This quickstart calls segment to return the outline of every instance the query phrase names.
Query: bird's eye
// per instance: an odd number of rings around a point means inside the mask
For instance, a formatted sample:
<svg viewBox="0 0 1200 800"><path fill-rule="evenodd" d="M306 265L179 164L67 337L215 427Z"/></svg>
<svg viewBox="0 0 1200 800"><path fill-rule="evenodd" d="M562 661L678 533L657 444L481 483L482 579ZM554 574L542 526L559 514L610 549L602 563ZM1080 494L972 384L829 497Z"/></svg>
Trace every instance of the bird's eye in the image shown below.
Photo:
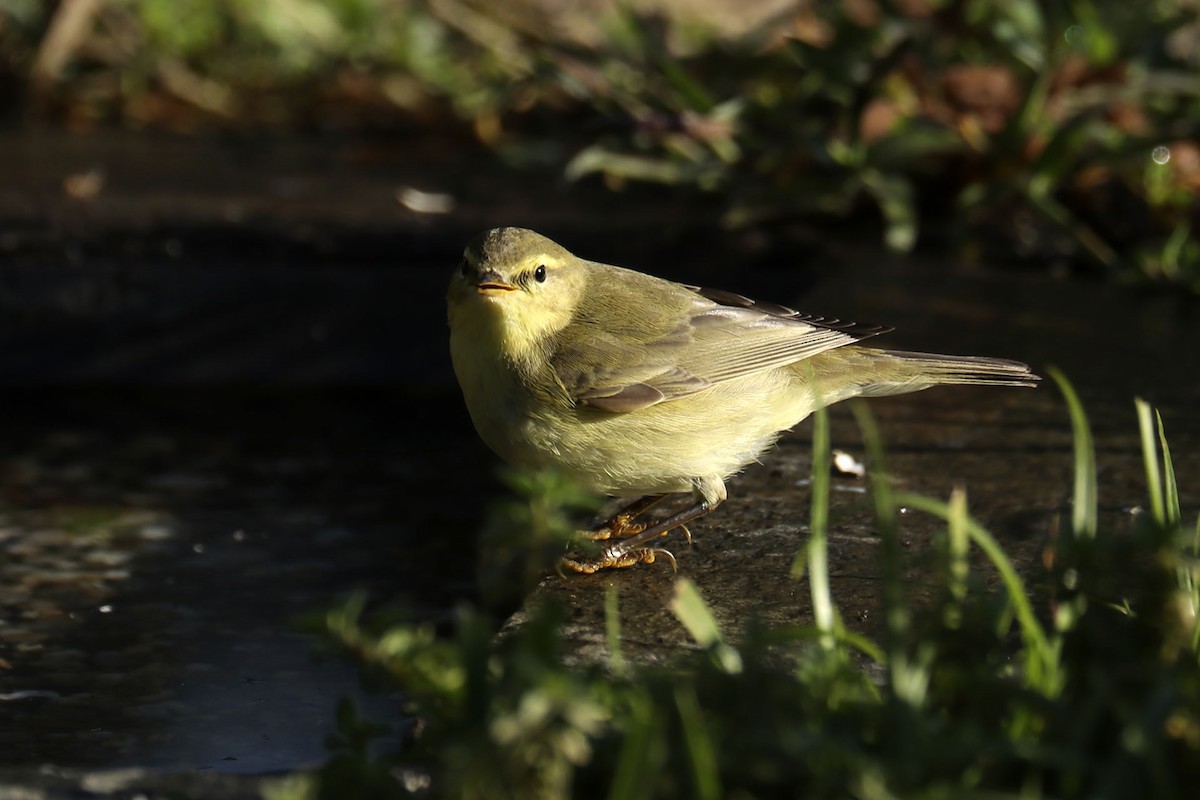
<svg viewBox="0 0 1200 800"><path fill-rule="evenodd" d="M547 275L547 271L545 265L539 265L534 272L534 276L536 280L540 283L545 282Z"/></svg>
<svg viewBox="0 0 1200 800"><path fill-rule="evenodd" d="M460 263L459 270L460 274L464 277L468 276L470 270L469 265L465 257Z"/></svg>

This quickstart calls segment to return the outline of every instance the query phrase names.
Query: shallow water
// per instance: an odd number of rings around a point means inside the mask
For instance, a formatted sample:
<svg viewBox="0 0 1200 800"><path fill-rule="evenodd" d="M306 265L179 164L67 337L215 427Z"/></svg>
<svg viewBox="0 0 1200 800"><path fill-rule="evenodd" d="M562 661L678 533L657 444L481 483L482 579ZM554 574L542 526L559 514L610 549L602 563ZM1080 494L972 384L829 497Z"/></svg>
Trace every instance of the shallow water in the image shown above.
<svg viewBox="0 0 1200 800"><path fill-rule="evenodd" d="M323 611L352 590L403 603L422 618L442 619L457 600L471 596L474 567L472 540L480 509L455 502L457 488L441 477L456 472L474 444L465 438L448 446L441 430L404 424L415 417L413 397L383 390L335 393L287 392L142 391L110 390L40 390L9 397L3 434L0 587L0 647L7 663L0 675L0 746L9 764L52 762L72 766L120 766L266 771L320 762L338 696L352 696L385 719L399 720L398 699L364 692L352 665L343 659L316 658L313 641L298 629L299 618Z"/></svg>

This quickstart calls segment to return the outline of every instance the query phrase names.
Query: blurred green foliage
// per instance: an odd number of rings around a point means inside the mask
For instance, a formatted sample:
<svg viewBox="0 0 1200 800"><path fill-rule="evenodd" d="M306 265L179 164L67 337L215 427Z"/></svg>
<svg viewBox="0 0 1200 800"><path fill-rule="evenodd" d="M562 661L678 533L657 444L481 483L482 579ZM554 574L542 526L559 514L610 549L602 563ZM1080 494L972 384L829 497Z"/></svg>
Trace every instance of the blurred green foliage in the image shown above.
<svg viewBox="0 0 1200 800"><path fill-rule="evenodd" d="M516 607L548 571L556 567L574 540L573 518L598 511L601 505L599 496L582 490L560 473L552 470L532 471L503 467L499 477L511 492L507 497L493 503L488 512L488 523L479 538L478 583L482 601L489 608ZM585 549L595 543L581 543Z"/></svg>
<svg viewBox="0 0 1200 800"><path fill-rule="evenodd" d="M1095 455L1086 436L1076 454L1075 504L1088 504L1061 527L1046 551L1047 573L1027 587L988 532L968 515L965 494L957 491L948 503L890 492L875 424L862 412L885 562L900 558L895 517L900 506L941 515L947 528L937 544L940 591L931 603L914 606L904 597L897 563L884 563L887 644L856 653L840 624L786 629L754 628L736 645L726 640L698 589L686 579L677 579L671 610L700 647L667 666L634 665L621 654L615 585L609 589L608 659L582 666L568 666L558 608L533 606L522 624L499 635L484 613L462 609L452 636L438 636L431 626L364 623L360 599L328 614L331 636L408 691L415 721L402 753L370 754L371 726L343 707L335 756L309 784L293 784L277 797L429 796L475 798L799 797L1180 798L1192 796L1200 771L1200 530L1184 527L1162 421L1140 400L1138 409L1151 503L1129 531L1095 530ZM534 480L531 507L550 508L557 488ZM1002 582L968 566L967 549L978 546ZM1088 430L1082 407L1058 374L1077 431Z"/></svg>
<svg viewBox="0 0 1200 800"><path fill-rule="evenodd" d="M882 240L895 250L948 244L967 256L1089 264L1107 274L1200 288L1197 191L1200 187L1200 5L1194 0L853 0L807 2L733 30L694 10L666 17L653 3L616 3L601 10L539 0L499 4L475 0L119 0L50 4L5 0L0 5L0 65L34 78L38 96L79 125L104 118L173 126L280 124L375 126L407 121L462 127L501 152L557 162L572 179L598 174L614 189L631 181L663 183L722 195L728 226L762 226L798 218L821 224L832 218L876 219ZM85 6L89 17L74 27L56 24ZM704 0L698 9L732 6L721 0Z"/></svg>

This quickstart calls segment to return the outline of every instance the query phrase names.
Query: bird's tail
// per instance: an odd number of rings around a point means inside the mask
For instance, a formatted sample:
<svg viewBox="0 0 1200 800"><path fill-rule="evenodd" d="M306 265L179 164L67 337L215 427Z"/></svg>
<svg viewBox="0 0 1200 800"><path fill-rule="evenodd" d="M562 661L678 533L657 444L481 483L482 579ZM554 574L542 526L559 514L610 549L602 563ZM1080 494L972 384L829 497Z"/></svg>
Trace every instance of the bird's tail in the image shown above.
<svg viewBox="0 0 1200 800"><path fill-rule="evenodd" d="M942 384L954 384L1029 387L1035 387L1041 378L1032 373L1028 365L1014 360L975 356L958 356L904 351L878 350L877 355L883 359L894 360L896 376L926 384L917 388Z"/></svg>
<svg viewBox="0 0 1200 800"><path fill-rule="evenodd" d="M959 356L888 350L866 347L846 347L820 354L809 360L809 378L821 399L819 404L826 405L855 396L874 397L909 393L940 385L973 385L1035 387L1040 379L1026 364L1012 360L972 356Z"/></svg>

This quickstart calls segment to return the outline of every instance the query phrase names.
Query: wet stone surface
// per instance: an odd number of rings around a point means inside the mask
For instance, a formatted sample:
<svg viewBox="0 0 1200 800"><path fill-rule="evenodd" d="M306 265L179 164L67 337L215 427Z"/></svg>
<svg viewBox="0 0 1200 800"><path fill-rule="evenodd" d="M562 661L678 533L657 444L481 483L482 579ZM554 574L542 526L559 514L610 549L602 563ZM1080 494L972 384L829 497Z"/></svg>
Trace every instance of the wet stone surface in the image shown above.
<svg viewBox="0 0 1200 800"><path fill-rule="evenodd" d="M1187 514L1200 508L1200 328L1195 301L1014 272L966 271L855 251L833 264L796 251L771 256L719 231L693 206L663 194L613 204L549 180L515 183L507 173L463 168L452 153L319 142L278 147L132 139L0 142L21 155L19 176L0 193L1 374L6 384L0 441L0 768L56 765L55 787L83 786L90 769L128 767L239 773L286 770L319 763L339 696L355 696L375 718L400 722L399 697L369 692L346 660L314 658L314 643L295 623L356 590L406 606L415 617L439 620L475 592L475 539L497 487L493 460L474 436L449 371L443 304L446 277L468 231L509 222L540 228L581 253L822 313L897 326L881 343L888 347L1008 357L1061 367L1079 388L1096 432L1103 520L1124 531L1146 495L1131 398L1144 395L1162 409ZM898 488L938 497L965 485L972 511L1036 585L1046 538L1069 510L1071 443L1065 408L1049 383L1036 390L947 388L873 402ZM664 539L734 640L753 619L785 625L810 622L809 585L789 572L808 532L808 422L730 484L728 504L692 526L695 544ZM674 576L663 561L595 576L547 576L528 601L566 604L574 659L604 658L604 588L618 586L625 657L661 663L691 643L668 609ZM831 590L848 627L871 636L879 632L880 549L872 508L861 481L840 476L833 483L830 534ZM919 602L927 593L934 521L910 512L900 517L908 593ZM455 193L460 205L442 222L397 210L393 193L404 184ZM103 166L107 188L90 206L60 196L65 173ZM834 446L862 458L861 436L845 408L832 414ZM197 796L234 796L215 783L193 786Z"/></svg>

